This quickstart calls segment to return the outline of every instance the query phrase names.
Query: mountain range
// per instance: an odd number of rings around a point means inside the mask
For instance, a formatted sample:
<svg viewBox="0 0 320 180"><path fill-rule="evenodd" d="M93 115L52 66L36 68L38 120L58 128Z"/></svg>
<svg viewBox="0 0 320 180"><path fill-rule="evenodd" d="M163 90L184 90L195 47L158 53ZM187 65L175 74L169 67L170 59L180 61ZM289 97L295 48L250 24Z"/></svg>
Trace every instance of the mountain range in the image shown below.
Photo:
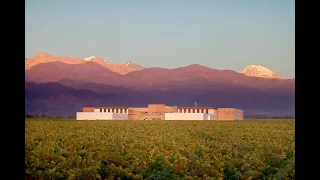
<svg viewBox="0 0 320 180"><path fill-rule="evenodd" d="M143 67L130 61L127 62L123 64L113 64L102 58L96 56L92 56L85 58L73 58L62 56L53 56L43 52L41 52L36 56L30 59L25 58L25 69L27 70L39 64L41 64L51 62L61 62L67 64L83 64L87 62L94 62L106 68L119 74L126 74L133 71L143 69Z"/></svg>
<svg viewBox="0 0 320 180"><path fill-rule="evenodd" d="M91 56L87 58L72 58L61 56L54 56L44 53L40 53L31 59L25 59L26 114L39 114L63 116L66 115L72 116L84 106L145 106L150 103L164 103L168 105L187 106L192 106L195 100L200 106L233 107L243 109L246 116L253 115L280 116L294 116L295 85L295 79L286 79L278 75L265 67L256 65L250 65L239 72L228 70L219 70L196 64L170 69L162 68L158 67L154 68L145 68L130 61L122 64L113 64L102 58L95 56Z"/></svg>

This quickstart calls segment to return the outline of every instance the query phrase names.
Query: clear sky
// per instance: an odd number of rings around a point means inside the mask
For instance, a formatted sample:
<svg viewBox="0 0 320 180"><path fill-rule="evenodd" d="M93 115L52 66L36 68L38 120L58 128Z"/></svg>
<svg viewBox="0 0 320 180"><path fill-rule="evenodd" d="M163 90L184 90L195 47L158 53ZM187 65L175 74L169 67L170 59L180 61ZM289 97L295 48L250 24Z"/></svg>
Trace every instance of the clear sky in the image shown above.
<svg viewBox="0 0 320 180"><path fill-rule="evenodd" d="M160 67L171 68L193 64L201 64L216 69L229 69L238 71L250 64L262 65L287 78L295 78L295 6L293 0L112 0L32 0L26 0L25 45L25 57L30 58L42 52L58 56L80 57L99 56L113 63L123 63L130 60L145 67Z"/></svg>

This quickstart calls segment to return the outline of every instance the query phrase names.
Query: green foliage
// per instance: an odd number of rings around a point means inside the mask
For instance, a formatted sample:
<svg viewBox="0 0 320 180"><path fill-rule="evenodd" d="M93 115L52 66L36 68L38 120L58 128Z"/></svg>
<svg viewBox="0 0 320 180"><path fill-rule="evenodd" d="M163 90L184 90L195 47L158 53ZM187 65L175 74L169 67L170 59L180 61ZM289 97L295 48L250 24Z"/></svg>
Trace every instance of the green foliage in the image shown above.
<svg viewBox="0 0 320 180"><path fill-rule="evenodd" d="M26 119L25 165L26 179L121 179L137 180L142 179L222 179L230 180L247 179L294 179L295 175L295 120L249 120L220 122L222 121L67 121L63 119L59 120L44 120Z"/></svg>

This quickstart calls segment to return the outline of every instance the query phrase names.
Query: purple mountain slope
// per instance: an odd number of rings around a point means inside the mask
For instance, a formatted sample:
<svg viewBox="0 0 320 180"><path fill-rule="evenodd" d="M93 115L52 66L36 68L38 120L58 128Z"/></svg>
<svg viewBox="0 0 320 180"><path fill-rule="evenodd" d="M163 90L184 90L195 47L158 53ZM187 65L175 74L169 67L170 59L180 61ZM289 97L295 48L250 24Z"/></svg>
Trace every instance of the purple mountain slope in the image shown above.
<svg viewBox="0 0 320 180"><path fill-rule="evenodd" d="M56 82L62 79L66 79L89 82L93 83L124 87L140 90L155 90L167 88L171 86L171 84L184 84L189 81L206 81L205 85L212 82L217 83L217 82L226 83L250 87L262 90L275 91L291 89L294 89L295 81L291 79L287 80L271 79L249 76L230 70L218 70L195 64L183 67L173 69L157 68L147 68L129 73L124 75L120 75L97 64L92 62L88 62L83 64L67 64L59 62L52 62L48 63L43 63L35 66L26 71L27 80L38 83L51 82Z"/></svg>
<svg viewBox="0 0 320 180"><path fill-rule="evenodd" d="M84 90L80 87L72 88L56 83L48 83L38 84L26 82L26 114L41 114L62 116L63 115L75 116L76 112L81 110L82 106L145 106L149 103L164 103L168 105L187 106L193 106L194 101L197 101L200 106L233 107L244 109L246 115L254 114L258 115L279 116L283 116L292 115L294 112L294 95L274 93L269 93L252 89L251 90L232 87L227 91L223 88L206 87L205 91L195 88L188 91L184 90L183 87L179 87L167 90L157 90L138 92L140 91L124 91L120 93L114 92L95 92L88 90ZM95 85L100 87L104 90L103 85ZM107 84L105 89L110 88ZM186 88L191 86L186 85ZM84 84L86 82L80 82Z"/></svg>
<svg viewBox="0 0 320 180"><path fill-rule="evenodd" d="M101 93L116 93L120 94L124 93L128 93L132 91L132 89L116 86L104 84L91 83L91 82L84 81L78 80L73 80L64 78L57 81L57 83L70 87L77 89L86 89L94 92Z"/></svg>
<svg viewBox="0 0 320 180"><path fill-rule="evenodd" d="M67 64L60 62L51 62L35 65L26 71L26 80L31 82L26 82L26 113L37 114L60 115L75 115L76 111L80 111L83 106L145 106L149 103L164 103L168 105L187 106L192 106L195 100L200 106L233 107L243 109L247 115L254 114L258 115L281 116L294 115L295 85L295 79L286 79L288 80L255 77L246 75L230 70L218 70L195 64L187 66L172 69L158 68L146 68L123 75L118 74L94 62L89 62L81 64Z"/></svg>

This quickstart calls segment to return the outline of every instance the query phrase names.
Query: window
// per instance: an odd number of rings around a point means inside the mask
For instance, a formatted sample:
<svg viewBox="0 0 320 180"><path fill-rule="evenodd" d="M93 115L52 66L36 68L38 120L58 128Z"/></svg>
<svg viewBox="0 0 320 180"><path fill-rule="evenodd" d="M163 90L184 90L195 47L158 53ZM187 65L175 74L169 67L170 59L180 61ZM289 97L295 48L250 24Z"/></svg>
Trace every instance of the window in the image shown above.
<svg viewBox="0 0 320 180"><path fill-rule="evenodd" d="M100 112L102 112L102 109L100 109Z"/></svg>
<svg viewBox="0 0 320 180"><path fill-rule="evenodd" d="M149 113L147 112L140 112L140 115L147 115Z"/></svg>
<svg viewBox="0 0 320 180"><path fill-rule="evenodd" d="M152 115L158 115L159 116L163 114L160 112L152 112Z"/></svg>

